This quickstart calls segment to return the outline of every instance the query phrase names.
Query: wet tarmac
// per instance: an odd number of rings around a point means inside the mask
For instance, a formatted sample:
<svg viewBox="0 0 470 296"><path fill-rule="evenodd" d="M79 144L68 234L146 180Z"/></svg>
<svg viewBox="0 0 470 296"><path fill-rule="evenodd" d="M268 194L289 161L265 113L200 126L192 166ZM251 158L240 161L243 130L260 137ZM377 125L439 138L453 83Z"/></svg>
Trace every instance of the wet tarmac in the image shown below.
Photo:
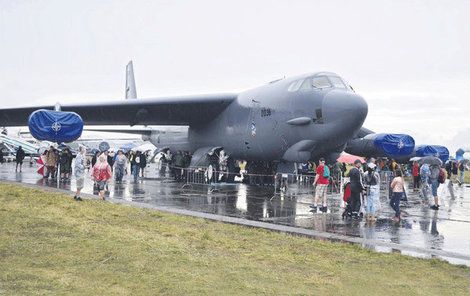
<svg viewBox="0 0 470 296"><path fill-rule="evenodd" d="M329 213L310 213L311 196L305 193L294 198L281 195L274 195L274 187L252 186L241 184L223 184L215 186L199 185L188 186L158 177L156 166L152 163L146 170L146 177L133 184L130 177L126 176L122 184L116 184L113 180L109 185L109 197L115 199L207 213L309 229L364 239L364 246L382 252L393 252L395 248L382 244L367 243L376 241L411 247L419 251L399 250L404 254L427 258L435 256L432 250L440 250L439 257L452 263L470 265L470 186L454 187L455 195L452 199L446 186L440 186L439 191L441 207L439 211L430 210L427 205L423 205L418 195L409 190L408 197L408 205L402 205L402 221L398 224L391 221L393 212L388 203L388 195L381 193L381 207L377 223L370 225L364 221L346 220L341 219L340 194L329 194ZM65 183L43 179L36 171L36 166L24 165L22 173L15 173L14 164L8 163L0 166L0 179L71 190L75 190L75 179ZM83 192L93 194L93 182L87 177Z"/></svg>

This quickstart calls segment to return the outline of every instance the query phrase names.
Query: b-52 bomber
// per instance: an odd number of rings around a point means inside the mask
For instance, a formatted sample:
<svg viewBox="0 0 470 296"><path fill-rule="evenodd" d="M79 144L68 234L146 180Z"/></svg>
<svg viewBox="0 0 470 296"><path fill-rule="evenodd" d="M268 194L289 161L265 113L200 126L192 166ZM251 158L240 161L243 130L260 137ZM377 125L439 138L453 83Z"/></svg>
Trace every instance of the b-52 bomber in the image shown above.
<svg viewBox="0 0 470 296"><path fill-rule="evenodd" d="M130 62L126 72L126 100L115 100L75 104L60 103L60 111L73 111L80 115L85 125L158 125L187 126L186 130L176 133L152 132L148 130L141 130L146 138L159 148L164 149L189 151L192 155L191 166L200 166L210 151L222 149L233 159L289 164L302 163L324 157L333 162L352 140L373 133L362 127L368 112L368 104L341 76L331 72L319 72L281 79L256 88L239 93L227 93L204 95L146 98L136 98L136 94L133 70ZM0 126L23 126L27 124L29 115L37 109L54 110L58 105L18 107L0 109Z"/></svg>

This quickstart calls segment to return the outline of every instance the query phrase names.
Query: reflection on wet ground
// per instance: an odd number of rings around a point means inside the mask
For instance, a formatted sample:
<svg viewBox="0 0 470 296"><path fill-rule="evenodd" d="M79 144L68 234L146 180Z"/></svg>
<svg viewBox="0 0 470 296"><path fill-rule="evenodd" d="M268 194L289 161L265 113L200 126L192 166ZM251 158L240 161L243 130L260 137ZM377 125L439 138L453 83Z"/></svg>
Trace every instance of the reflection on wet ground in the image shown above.
<svg viewBox="0 0 470 296"><path fill-rule="evenodd" d="M398 225L392 222L393 211L388 204L388 197L381 193L381 208L378 221L371 226L362 221L341 220L340 194L329 195L329 214L310 213L311 197L305 194L292 199L281 195L272 198L274 190L270 187L248 186L244 184L229 184L219 185L215 188L201 185L196 185L182 190L182 184L159 178L156 174L156 167L152 164L147 169L147 178L134 183L127 177L121 185L111 181L109 185L109 197L117 199L125 199L133 202L184 209L304 228L356 237L406 245L428 250L442 250L451 254L445 259L453 263L470 265L470 186L455 187L455 197L451 198L446 186L440 187L441 209L437 212L422 204L418 195L412 192L408 194L409 204L402 207L403 220ZM14 164L2 164L0 168L0 179L60 188L75 191L75 179L65 183L42 179L36 172L36 167L25 166L22 173L14 173ZM83 192L93 194L92 181L87 177ZM385 248L365 245L379 251L393 251ZM417 256L426 256L421 253L406 253ZM462 256L450 256L456 254Z"/></svg>

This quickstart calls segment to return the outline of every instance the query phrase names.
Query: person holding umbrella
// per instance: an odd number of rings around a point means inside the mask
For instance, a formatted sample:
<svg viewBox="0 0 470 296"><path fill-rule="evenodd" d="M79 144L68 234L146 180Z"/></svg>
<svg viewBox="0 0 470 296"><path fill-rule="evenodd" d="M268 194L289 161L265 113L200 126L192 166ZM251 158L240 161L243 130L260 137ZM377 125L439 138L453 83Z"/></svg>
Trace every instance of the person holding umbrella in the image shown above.
<svg viewBox="0 0 470 296"><path fill-rule="evenodd" d="M437 192L439 185L440 181L445 182L445 170L441 172L442 161L437 157L427 156L420 159L419 162L422 166L429 165L429 175L428 179L431 186L431 190L434 200L434 204L430 208L434 210L439 210L439 200Z"/></svg>

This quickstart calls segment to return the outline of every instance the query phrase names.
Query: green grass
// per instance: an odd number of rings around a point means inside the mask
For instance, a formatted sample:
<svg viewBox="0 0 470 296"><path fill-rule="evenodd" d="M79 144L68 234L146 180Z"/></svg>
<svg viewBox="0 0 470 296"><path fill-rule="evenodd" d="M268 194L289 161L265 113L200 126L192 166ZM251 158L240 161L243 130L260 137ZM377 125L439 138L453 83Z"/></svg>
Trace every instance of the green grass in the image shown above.
<svg viewBox="0 0 470 296"><path fill-rule="evenodd" d="M375 253L354 245L321 241L279 233L142 209L93 200L74 202L70 196L0 183L0 295L48 295L52 294L71 295L261 295L470 295L470 268L452 265L438 260L425 260L394 254Z"/></svg>

